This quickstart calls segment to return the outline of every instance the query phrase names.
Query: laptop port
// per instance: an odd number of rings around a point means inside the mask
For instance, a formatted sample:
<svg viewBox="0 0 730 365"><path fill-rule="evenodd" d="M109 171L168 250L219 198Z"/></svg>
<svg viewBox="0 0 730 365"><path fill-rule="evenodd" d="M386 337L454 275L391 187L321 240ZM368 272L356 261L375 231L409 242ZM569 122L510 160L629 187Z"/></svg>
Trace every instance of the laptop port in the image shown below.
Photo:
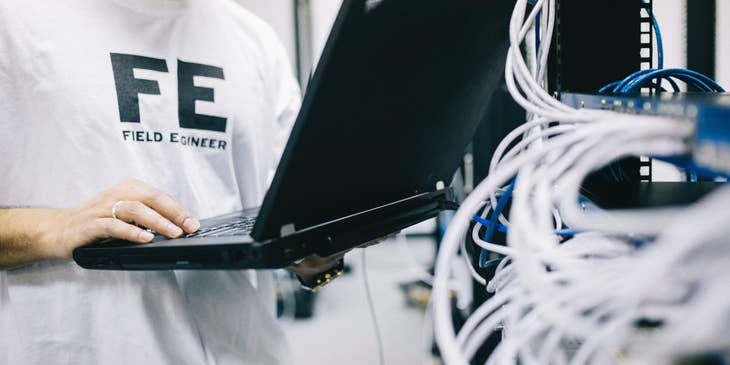
<svg viewBox="0 0 730 365"><path fill-rule="evenodd" d="M234 263L237 263L245 260L248 256L244 249L234 249L231 256Z"/></svg>

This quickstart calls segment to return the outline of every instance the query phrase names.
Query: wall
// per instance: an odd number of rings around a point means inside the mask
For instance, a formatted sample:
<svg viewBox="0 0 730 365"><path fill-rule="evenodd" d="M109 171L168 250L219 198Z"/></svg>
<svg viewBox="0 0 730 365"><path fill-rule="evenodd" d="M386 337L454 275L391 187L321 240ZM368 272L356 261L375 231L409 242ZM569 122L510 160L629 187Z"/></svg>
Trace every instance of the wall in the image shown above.
<svg viewBox="0 0 730 365"><path fill-rule="evenodd" d="M716 60L717 70L716 79L721 85L730 90L730 1L726 0L717 0L717 32L718 36L716 46L717 44L717 56Z"/></svg>
<svg viewBox="0 0 730 365"><path fill-rule="evenodd" d="M332 26L342 3L342 0L311 0L312 20L312 29L313 45L314 64L315 66L326 43L328 37Z"/></svg>
<svg viewBox="0 0 730 365"><path fill-rule="evenodd" d="M662 33L664 42L665 64L665 68L682 68L686 67L686 0L654 0L654 12L660 26Z"/></svg>

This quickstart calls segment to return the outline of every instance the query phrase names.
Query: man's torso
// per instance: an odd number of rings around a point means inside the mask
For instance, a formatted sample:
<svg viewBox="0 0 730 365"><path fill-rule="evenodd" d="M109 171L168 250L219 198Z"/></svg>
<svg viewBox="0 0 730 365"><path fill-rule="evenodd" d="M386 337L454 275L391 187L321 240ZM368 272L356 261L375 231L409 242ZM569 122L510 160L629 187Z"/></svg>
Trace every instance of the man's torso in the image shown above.
<svg viewBox="0 0 730 365"><path fill-rule="evenodd" d="M67 2L9 2L2 6L4 29L0 44L7 59L2 62L0 120L0 167L5 173L0 192L0 206L72 207L122 179L135 177L174 195L202 219L259 204L278 157L275 151L283 133L275 112L276 92L269 84L271 55L262 43L276 41L253 17L225 1L159 1L147 8L145 2L76 0ZM82 270L71 263L45 262L0 274L0 303L1 311L0 347L6 349L7 362L108 363L278 363L287 357L286 344L273 316L271 285L268 275L259 274L258 289L251 284L250 275L240 272L95 272Z"/></svg>

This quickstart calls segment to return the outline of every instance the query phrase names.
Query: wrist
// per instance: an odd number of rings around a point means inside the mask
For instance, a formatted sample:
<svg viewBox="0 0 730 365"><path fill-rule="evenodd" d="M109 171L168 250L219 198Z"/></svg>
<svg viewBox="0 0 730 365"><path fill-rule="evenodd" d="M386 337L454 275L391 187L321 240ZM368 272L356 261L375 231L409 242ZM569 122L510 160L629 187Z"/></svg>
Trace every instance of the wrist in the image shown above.
<svg viewBox="0 0 730 365"><path fill-rule="evenodd" d="M52 210L41 210L37 212L36 223L32 230L32 235L30 241L34 246L33 248L42 259L59 259L64 257L62 252L60 238L68 225L66 224L68 212L64 210Z"/></svg>

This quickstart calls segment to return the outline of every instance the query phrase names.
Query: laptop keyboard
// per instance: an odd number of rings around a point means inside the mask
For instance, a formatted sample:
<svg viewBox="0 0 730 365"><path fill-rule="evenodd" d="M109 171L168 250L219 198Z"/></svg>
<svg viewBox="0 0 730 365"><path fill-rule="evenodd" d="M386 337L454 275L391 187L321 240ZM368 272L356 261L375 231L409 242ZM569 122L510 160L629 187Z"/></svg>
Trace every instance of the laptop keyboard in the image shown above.
<svg viewBox="0 0 730 365"><path fill-rule="evenodd" d="M194 233L186 235L186 237L212 237L227 236L247 234L251 232L256 221L256 217L247 216L245 217L239 217L231 221L215 226L202 228Z"/></svg>

